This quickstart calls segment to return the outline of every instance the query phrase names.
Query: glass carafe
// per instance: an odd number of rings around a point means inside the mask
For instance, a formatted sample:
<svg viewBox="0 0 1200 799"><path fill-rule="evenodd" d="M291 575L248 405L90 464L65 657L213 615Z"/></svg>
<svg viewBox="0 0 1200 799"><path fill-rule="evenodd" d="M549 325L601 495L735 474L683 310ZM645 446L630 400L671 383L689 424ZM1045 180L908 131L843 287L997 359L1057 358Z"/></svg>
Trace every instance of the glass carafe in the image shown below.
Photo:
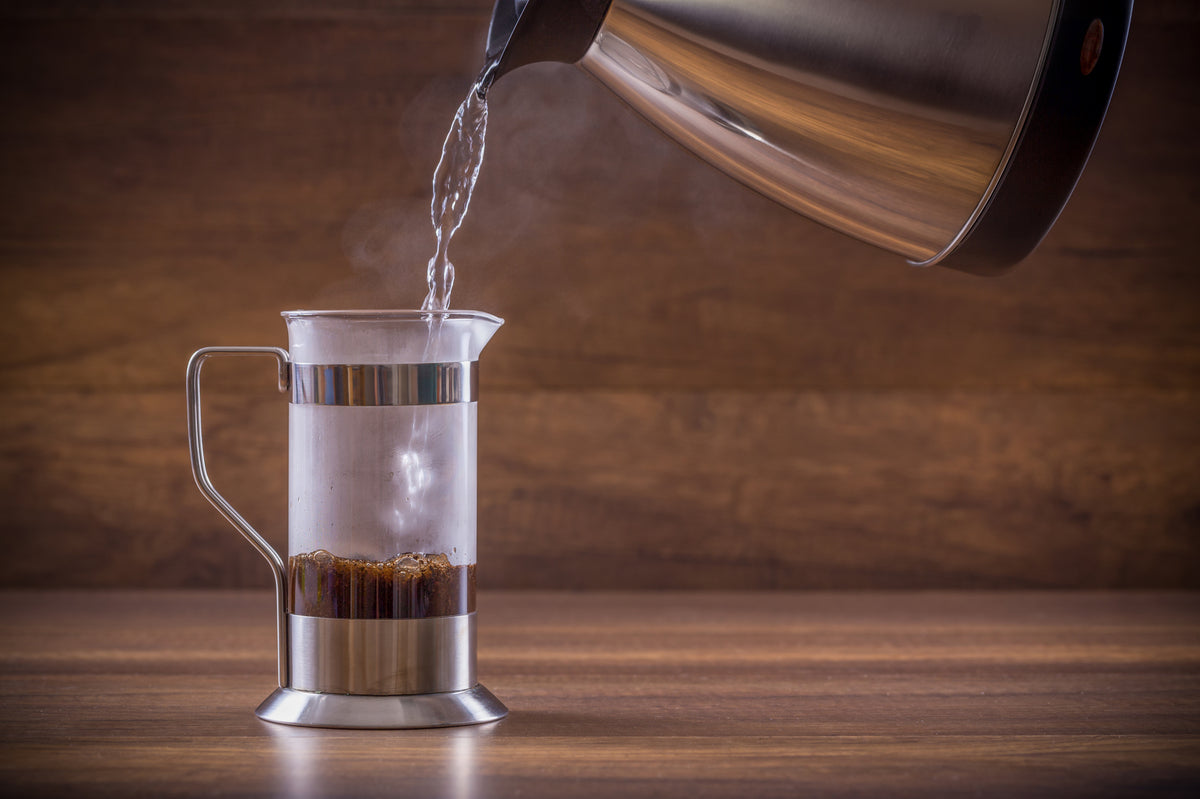
<svg viewBox="0 0 1200 799"><path fill-rule="evenodd" d="M477 723L500 718L508 711L475 677L476 476L478 357L503 320L488 314L468 311L295 311L286 313L290 350L264 347L208 347L195 352L188 368L189 436L194 474L202 492L272 565L276 582L279 623L279 688L256 709L258 717L279 723L339 727L422 727ZM270 355L278 361L280 390L289 393L288 557L286 563L213 487L205 468L201 427L200 373L203 362L214 355Z"/></svg>

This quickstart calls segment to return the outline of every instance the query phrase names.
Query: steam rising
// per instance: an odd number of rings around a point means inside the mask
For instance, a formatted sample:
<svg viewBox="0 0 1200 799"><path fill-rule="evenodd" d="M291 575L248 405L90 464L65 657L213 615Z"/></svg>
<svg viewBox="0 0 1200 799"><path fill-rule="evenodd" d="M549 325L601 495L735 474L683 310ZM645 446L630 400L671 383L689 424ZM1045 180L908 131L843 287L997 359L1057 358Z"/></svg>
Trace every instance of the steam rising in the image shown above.
<svg viewBox="0 0 1200 799"><path fill-rule="evenodd" d="M779 209L683 151L580 70L560 64L533 64L497 81L488 92L488 105L498 112L486 120L488 170L475 189L468 218L458 215L451 260L457 265L453 304L458 307L485 307L502 313L519 296L526 302L552 288L554 305L549 314L594 314L609 297L595 293L593 283L612 271L613 256L623 256L636 235L640 267L628 266L631 282L643 271L698 258L735 258L749 231L781 225ZM446 124L469 86L462 78L437 77L407 99L387 150L380 145L378 172L356 176L359 196L376 199L356 209L343 228L342 248L354 272L322 292L321 301L332 307L413 307L428 294L427 268L431 250L446 249L430 235L430 176L446 135ZM657 239L644 233L652 224L690 236ZM789 214L784 221L793 227L804 225ZM551 278L546 272L557 269L564 274ZM680 251L681 240L695 243Z"/></svg>

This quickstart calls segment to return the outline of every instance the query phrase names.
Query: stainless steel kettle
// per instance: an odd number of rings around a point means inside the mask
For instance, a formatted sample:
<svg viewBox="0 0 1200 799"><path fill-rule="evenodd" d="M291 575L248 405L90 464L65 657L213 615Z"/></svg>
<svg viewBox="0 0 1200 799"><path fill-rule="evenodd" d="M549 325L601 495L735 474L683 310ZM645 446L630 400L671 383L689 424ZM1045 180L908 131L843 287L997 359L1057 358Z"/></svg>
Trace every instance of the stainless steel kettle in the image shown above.
<svg viewBox="0 0 1200 799"><path fill-rule="evenodd" d="M924 265L937 263L979 273L999 273L1022 259L1038 245L1064 206L1086 162L1102 122L1121 63L1133 0L496 0L489 36L484 86L522 65L544 60L577 63L661 129L708 162L761 193L821 223Z"/></svg>

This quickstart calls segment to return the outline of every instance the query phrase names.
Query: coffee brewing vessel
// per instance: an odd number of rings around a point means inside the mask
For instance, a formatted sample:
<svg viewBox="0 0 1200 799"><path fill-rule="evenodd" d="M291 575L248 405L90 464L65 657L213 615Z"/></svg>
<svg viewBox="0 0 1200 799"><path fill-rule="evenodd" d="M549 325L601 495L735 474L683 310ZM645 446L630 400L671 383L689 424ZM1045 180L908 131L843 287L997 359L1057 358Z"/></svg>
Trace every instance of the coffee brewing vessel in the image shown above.
<svg viewBox="0 0 1200 799"><path fill-rule="evenodd" d="M987 275L1001 272L1031 253L1057 218L1083 169L1108 106L1122 58L1133 0L496 0L489 34L486 85L520 66L539 61L576 63L654 124L703 159L766 196L825 225L898 254L919 265L940 264Z"/></svg>
<svg viewBox="0 0 1200 799"><path fill-rule="evenodd" d="M476 678L476 613L475 609L478 356L503 320L485 313L466 311L286 311L289 347L207 347L193 354L187 372L189 439L194 477L203 494L271 565L277 591L278 687L255 711L261 719L295 726L387 728L450 726L497 720L508 711ZM201 368L212 356L267 356L276 361L278 388L289 396L288 541L286 560L215 490L206 470L201 419Z"/></svg>

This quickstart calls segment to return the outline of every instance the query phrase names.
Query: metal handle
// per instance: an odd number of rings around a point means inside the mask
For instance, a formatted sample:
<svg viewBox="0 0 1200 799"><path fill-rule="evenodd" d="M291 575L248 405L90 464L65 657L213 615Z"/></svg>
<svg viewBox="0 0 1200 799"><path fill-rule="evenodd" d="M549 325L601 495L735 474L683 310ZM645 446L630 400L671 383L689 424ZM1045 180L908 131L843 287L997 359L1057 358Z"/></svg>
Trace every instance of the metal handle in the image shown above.
<svg viewBox="0 0 1200 799"><path fill-rule="evenodd" d="M230 524L234 526L271 565L276 587L278 661L279 687L289 687L286 610L286 574L282 557L229 503L214 487L206 471L202 434L200 390L200 372L204 362L214 355L271 355L278 361L278 385L280 392L288 392L290 385L290 355L285 349L272 347L208 347L196 350L189 362L187 372L188 434L192 469L195 480L202 493Z"/></svg>

